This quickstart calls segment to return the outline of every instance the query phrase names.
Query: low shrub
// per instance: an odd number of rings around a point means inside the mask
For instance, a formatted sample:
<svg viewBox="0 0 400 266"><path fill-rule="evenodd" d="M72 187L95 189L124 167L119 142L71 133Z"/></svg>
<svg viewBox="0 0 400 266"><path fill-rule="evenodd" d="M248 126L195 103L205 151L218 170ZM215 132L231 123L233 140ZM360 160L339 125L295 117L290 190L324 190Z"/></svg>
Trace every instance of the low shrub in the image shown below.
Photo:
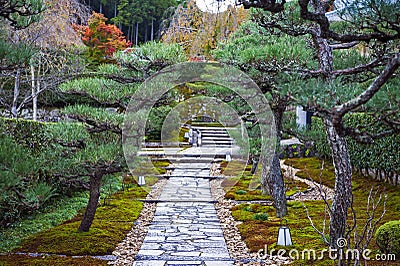
<svg viewBox="0 0 400 266"><path fill-rule="evenodd" d="M256 213L254 216L254 220L267 221L269 220L269 215L266 213Z"/></svg>
<svg viewBox="0 0 400 266"><path fill-rule="evenodd" d="M400 220L395 220L397 221L390 221L386 223L379 227L375 234L375 239L378 246L381 252L387 254L396 254L396 258L400 258Z"/></svg>
<svg viewBox="0 0 400 266"><path fill-rule="evenodd" d="M236 194L241 195L247 194L247 191L243 190L238 190L237 189Z"/></svg>

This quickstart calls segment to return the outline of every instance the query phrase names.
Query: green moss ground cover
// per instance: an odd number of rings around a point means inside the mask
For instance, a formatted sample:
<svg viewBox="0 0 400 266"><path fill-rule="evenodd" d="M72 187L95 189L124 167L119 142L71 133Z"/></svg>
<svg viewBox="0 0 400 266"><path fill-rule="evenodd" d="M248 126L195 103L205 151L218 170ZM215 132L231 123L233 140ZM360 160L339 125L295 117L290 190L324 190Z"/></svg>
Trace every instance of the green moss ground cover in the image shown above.
<svg viewBox="0 0 400 266"><path fill-rule="evenodd" d="M143 205L143 203L135 199L145 198L147 192L139 187L134 188L114 194L109 204L98 207L92 226L89 232L78 232L77 229L81 221L84 210L81 210L78 215L60 225L49 230L43 231L23 241L22 245L15 251L22 252L32 252L71 255L103 255L110 254L118 243L122 241L126 234L132 227L133 223L139 215Z"/></svg>
<svg viewBox="0 0 400 266"><path fill-rule="evenodd" d="M72 219L65 221L61 224L28 237L23 240L19 247L12 250L12 252L22 252L54 254L73 256L98 255L106 255L111 254L117 244L122 241L131 228L142 210L143 204L139 199L145 198L148 192L148 189L137 186L134 178L130 179L125 177L131 181L124 180L131 185L123 187L125 190L114 193L108 197L105 204L101 201L102 204L97 209L94 221L89 232L78 233L77 229L82 219L85 209L81 209ZM0 256L0 265L102 265L106 265L105 262L88 258L62 258L54 256L41 258L42 257L33 258L20 255L8 255L6 256ZM147 186L153 185L158 179L154 177L146 177ZM21 264L11 264L16 261Z"/></svg>
<svg viewBox="0 0 400 266"><path fill-rule="evenodd" d="M1 231L0 238L0 252L6 252L18 246L21 240L40 231L48 229L57 225L64 221L72 218L76 215L78 211L86 206L88 199L88 193L75 193L72 198L63 198L59 199L44 209L37 213L24 219L8 228Z"/></svg>
<svg viewBox="0 0 400 266"><path fill-rule="evenodd" d="M82 266L80 265L89 266L98 266L107 265L107 261L97 259L89 257L81 258L76 258L55 256L33 257L21 255L7 255L5 256L1 256L0 261L0 265L9 266L23 266L27 265L31 266L33 265L37 266L41 265L62 266Z"/></svg>
<svg viewBox="0 0 400 266"><path fill-rule="evenodd" d="M242 222L238 227L241 233L243 239L251 250L255 252L264 249L267 244L270 251L273 248L279 249L283 247L276 245L278 230L281 220L275 217L275 209L271 206L266 206L259 204L246 204L235 205L232 209L232 214L235 219ZM303 202L291 201L287 204L289 213L287 217L288 222L291 232L294 245L289 247L284 247L288 251L294 248L300 251L307 249L313 249L320 251L327 247L324 243L319 235L312 227L307 217L307 213L303 205L304 204L307 208L312 219L317 228L322 229L323 222L325 215L325 205L323 201L307 201ZM400 189L396 187L364 177L355 174L353 178L354 204L359 231L363 227L367 219L367 204L368 194L372 186L373 188L378 189L378 193L385 191L388 199L387 204L387 211L383 219L379 224L380 225L388 221L399 219L400 203ZM314 158L307 158L305 159L287 159L285 163L301 170L298 174L299 177L310 178L319 182L321 178L322 183L330 187L334 187L334 175L332 163L324 162L324 169L321 176L321 161ZM328 259L321 261L300 260L293 262L293 265L334 265L333 261ZM386 264L376 261L369 261L367 265L400 265L400 261L392 262ZM373 251L371 257L378 253L378 248L373 238L369 247ZM268 220L260 220L256 218L261 214L268 216ZM383 206L379 206L376 215L380 215L383 210ZM352 217L350 213L349 224L352 225ZM329 231L329 217L327 223L327 234Z"/></svg>
<svg viewBox="0 0 400 266"><path fill-rule="evenodd" d="M166 173L167 172L166 167L168 167L170 164L170 162L166 160L153 160L152 162L158 173L161 174L161 175Z"/></svg>
<svg viewBox="0 0 400 266"><path fill-rule="evenodd" d="M17 247L21 242L21 241L29 236L56 226L67 220L72 219L82 209L86 207L89 196L88 192L79 192L71 195L71 197L63 196L65 197L58 197L51 199L51 203L28 216L7 228L2 229L0 235L0 252L8 252ZM117 175L114 175L103 178L102 192L101 194L102 202L112 194L121 189L121 177Z"/></svg>

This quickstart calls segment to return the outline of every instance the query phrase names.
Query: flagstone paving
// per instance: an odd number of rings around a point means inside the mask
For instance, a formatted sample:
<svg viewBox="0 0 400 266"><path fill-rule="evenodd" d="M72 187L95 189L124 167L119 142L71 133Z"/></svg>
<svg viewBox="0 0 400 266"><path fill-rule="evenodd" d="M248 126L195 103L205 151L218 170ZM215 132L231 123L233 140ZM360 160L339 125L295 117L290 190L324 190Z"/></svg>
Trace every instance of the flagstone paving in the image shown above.
<svg viewBox="0 0 400 266"><path fill-rule="evenodd" d="M145 265L153 266L164 265L206 265L211 266L215 265L226 266L234 265L234 261L230 257L223 235L222 228L215 209L210 189L209 179L211 163L196 163L194 158L193 163L174 164L175 169L160 195L153 221L150 227L139 252L136 256L134 266Z"/></svg>

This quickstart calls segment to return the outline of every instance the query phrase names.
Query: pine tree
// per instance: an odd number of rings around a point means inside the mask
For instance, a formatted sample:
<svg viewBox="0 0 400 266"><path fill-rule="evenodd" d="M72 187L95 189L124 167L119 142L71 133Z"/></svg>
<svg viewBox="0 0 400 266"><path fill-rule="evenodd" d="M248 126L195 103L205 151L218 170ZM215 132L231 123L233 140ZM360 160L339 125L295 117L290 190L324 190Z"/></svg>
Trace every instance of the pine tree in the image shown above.
<svg viewBox="0 0 400 266"><path fill-rule="evenodd" d="M332 204L329 208L330 212L330 234L329 241L325 238L332 248L337 248L337 239L349 236L349 229L347 225L348 212L352 204L352 169L345 136L349 136L366 141L372 141L375 136L372 132L363 131L347 126L344 121L345 115L360 110L368 110L377 112L377 117L387 117L399 111L389 109L396 104L371 107L370 103L378 96L396 102L396 100L379 93L384 87L390 90L389 81L393 78L398 76L398 69L400 65L400 54L396 47L400 38L398 9L400 11L400 3L396 1L381 1L377 2L372 0L354 1L345 1L345 8L337 11L337 18L329 20L326 16L326 12L337 2L332 0L322 0L318 1L300 0L296 2L277 1L263 1L243 0L242 2L246 8L254 7L258 9L255 15L255 20L271 35L291 36L300 40L304 39L308 42L303 46L311 46L314 52L315 65L298 67L289 65L279 68L281 72L287 73L287 86L302 89L298 94L290 93L286 94L290 99L303 105L305 109L322 118L328 138L336 177L335 192ZM252 66L265 73L274 73L273 64L253 62ZM368 52L361 53L355 52L354 47L367 47Z"/></svg>

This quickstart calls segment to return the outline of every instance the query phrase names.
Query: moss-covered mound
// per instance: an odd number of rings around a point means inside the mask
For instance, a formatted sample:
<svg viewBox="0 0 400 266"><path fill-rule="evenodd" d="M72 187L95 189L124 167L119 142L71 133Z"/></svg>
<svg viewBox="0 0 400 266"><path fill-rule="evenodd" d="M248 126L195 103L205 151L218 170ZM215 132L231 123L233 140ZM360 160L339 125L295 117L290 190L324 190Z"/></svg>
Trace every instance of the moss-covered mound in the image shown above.
<svg viewBox="0 0 400 266"><path fill-rule="evenodd" d="M107 265L107 261L97 259L89 257L79 258L63 257L57 256L53 256L33 257L21 255L5 255L0 257L0 265L9 266L23 266L28 265L30 266L35 265L40 266L38 265L65 266L98 266Z"/></svg>
<svg viewBox="0 0 400 266"><path fill-rule="evenodd" d="M295 249L302 251L306 249L313 249L320 251L327 248L321 237L313 228L307 216L307 212L303 205L307 207L308 212L315 226L322 231L325 216L326 220L325 232L329 238L329 217L325 212L325 203L322 201L310 201L300 202L294 201L288 203L288 214L287 218L293 241L293 246L287 247L276 246L278 231L280 224L280 219L276 218L273 206L265 206L258 204L240 204L231 209L235 219L242 222L238 227L241 233L242 238L253 252L264 249L267 244L269 250L275 248L278 250L282 248L288 251ZM387 194L387 202L386 213L379 225L392 220L398 220L400 208L400 191L399 187L395 187L354 173L353 178L354 208L357 219L357 227L360 234L368 219L367 209L368 203L368 195L372 187L376 192L377 190L375 204L379 198L379 195L382 195L381 203L377 208L375 217L380 216L383 211L383 194ZM328 162L324 162L324 169L321 175L321 169L322 163L319 159L313 158L307 158L303 159L287 159L285 163L301 170L297 175L302 177L311 179L324 184L332 188L334 187L335 176L332 163ZM323 260L295 260L292 265L336 265L334 261L330 260L328 257ZM379 265L400 265L400 261L386 262L371 260L368 265L378 266ZM379 254L379 249L374 239L369 246L372 251L370 257L374 258L375 254ZM349 213L348 225L353 225L353 216ZM267 220L256 219L264 213L268 216ZM252 199L248 193L248 200Z"/></svg>
<svg viewBox="0 0 400 266"><path fill-rule="evenodd" d="M111 254L117 244L123 240L127 233L132 227L134 222L138 217L142 209L143 203L135 199L146 197L147 192L139 187L135 187L129 191L125 191L114 194L112 198L107 205L98 207L95 218L90 231L81 233L77 231L82 218L83 210L75 218L49 230L41 232L25 240L21 246L15 251L24 252L32 252L69 255L102 255Z"/></svg>

